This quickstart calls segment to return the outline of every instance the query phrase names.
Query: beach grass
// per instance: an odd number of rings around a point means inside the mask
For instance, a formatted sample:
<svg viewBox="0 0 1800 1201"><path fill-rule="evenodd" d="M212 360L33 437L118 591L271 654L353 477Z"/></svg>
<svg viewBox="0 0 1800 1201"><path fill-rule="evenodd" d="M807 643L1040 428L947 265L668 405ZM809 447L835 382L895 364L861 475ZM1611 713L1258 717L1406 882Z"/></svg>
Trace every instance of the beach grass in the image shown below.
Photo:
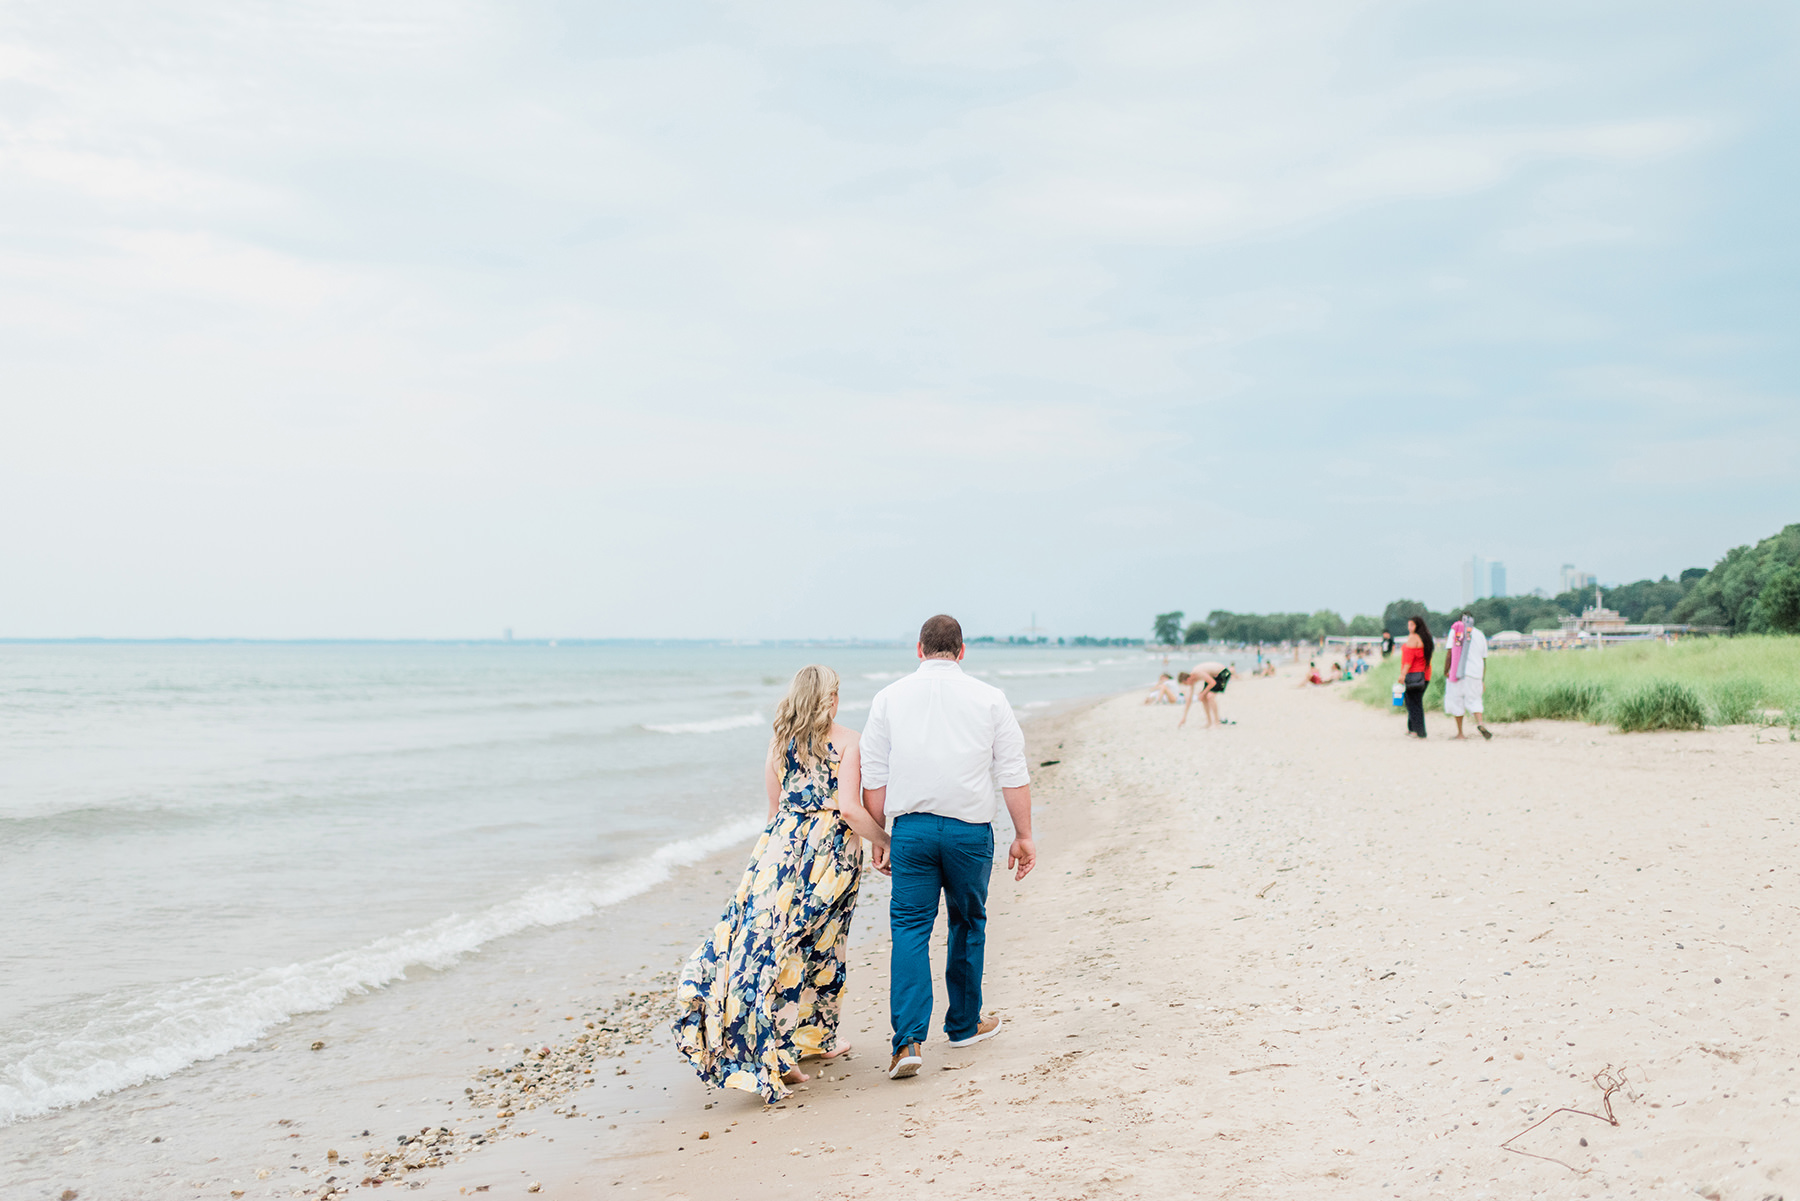
<svg viewBox="0 0 1800 1201"><path fill-rule="evenodd" d="M1800 637L1742 636L1733 638L1689 638L1673 644L1646 642L1577 650L1537 650L1497 653L1489 657L1485 679L1485 718L1495 723L1542 718L1585 721L1631 731L1745 724L1786 726L1793 737L1800 728ZM1391 691L1399 670L1397 654L1352 686L1355 698L1374 705L1391 706ZM1434 662L1436 678L1424 698L1427 708L1442 710L1442 655Z"/></svg>

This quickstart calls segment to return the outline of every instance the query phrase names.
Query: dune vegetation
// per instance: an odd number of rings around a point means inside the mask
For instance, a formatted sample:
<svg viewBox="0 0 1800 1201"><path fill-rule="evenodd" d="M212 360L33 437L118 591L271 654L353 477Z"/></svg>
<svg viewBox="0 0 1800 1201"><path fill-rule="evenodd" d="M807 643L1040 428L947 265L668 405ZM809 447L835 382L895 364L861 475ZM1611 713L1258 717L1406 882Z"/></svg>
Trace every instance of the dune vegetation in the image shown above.
<svg viewBox="0 0 1800 1201"><path fill-rule="evenodd" d="M1744 724L1787 726L1790 738L1800 736L1800 637L1742 636L1733 638L1688 638L1673 644L1647 642L1612 645L1600 650L1538 650L1497 653L1489 657L1485 679L1485 719L1493 723L1543 718L1584 721L1630 731ZM1399 668L1397 653L1353 684L1354 696L1368 703L1389 707ZM1443 694L1443 655L1439 653L1425 701L1427 708L1441 710Z"/></svg>

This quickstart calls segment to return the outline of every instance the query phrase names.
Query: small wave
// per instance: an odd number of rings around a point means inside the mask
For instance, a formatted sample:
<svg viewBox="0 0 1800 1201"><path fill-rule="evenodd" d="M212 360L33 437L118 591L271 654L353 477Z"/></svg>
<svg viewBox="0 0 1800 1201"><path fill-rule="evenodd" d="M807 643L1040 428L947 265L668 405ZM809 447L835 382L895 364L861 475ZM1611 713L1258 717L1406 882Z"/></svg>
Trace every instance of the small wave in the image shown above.
<svg viewBox="0 0 1800 1201"><path fill-rule="evenodd" d="M25 1033L0 1043L0 1127L158 1078L249 1044L298 1014L328 1010L348 998L402 979L410 968L446 969L489 942L534 927L550 927L573 921L640 894L667 880L675 870L747 840L764 826L764 818L748 814L703 835L665 845L622 870L553 880L468 918L453 914L432 924L313 961L188 981L169 987L107 994L25 1024Z"/></svg>
<svg viewBox="0 0 1800 1201"><path fill-rule="evenodd" d="M703 721L663 724L643 724L642 728L648 731L667 734L693 734L710 733L761 725L766 720L758 711L749 714Z"/></svg>
<svg viewBox="0 0 1800 1201"><path fill-rule="evenodd" d="M1026 703L1022 708L1029 709L1045 708L1050 706L1051 702L1040 700Z"/></svg>
<svg viewBox="0 0 1800 1201"><path fill-rule="evenodd" d="M856 701L852 702L841 702L839 708L839 712L850 712L869 709L872 703L868 701Z"/></svg>
<svg viewBox="0 0 1800 1201"><path fill-rule="evenodd" d="M1097 669L1091 664L1084 664L1050 668L1001 670L995 673L1001 677L1055 676L1073 674L1092 673Z"/></svg>
<svg viewBox="0 0 1800 1201"><path fill-rule="evenodd" d="M890 681L902 678L911 673L896 671L887 672L864 672L862 678L875 681Z"/></svg>

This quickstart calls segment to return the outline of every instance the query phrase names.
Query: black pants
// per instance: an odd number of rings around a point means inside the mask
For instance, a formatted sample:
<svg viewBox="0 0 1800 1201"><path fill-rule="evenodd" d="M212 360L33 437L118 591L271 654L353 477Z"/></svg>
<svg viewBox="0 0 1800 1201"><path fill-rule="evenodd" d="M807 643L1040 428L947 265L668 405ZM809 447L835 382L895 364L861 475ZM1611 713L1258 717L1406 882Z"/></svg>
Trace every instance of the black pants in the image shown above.
<svg viewBox="0 0 1800 1201"><path fill-rule="evenodd" d="M1407 725L1408 731L1422 738L1426 736L1423 697L1429 685L1420 685L1416 687L1405 687L1404 696L1407 713Z"/></svg>

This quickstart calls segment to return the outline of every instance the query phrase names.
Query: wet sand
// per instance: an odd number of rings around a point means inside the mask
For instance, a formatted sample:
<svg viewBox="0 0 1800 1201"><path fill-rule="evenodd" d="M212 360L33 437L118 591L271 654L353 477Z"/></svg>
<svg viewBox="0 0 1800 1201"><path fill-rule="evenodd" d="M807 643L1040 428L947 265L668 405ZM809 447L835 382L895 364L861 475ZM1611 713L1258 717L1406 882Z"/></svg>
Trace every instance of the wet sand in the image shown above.
<svg viewBox="0 0 1800 1201"><path fill-rule="evenodd" d="M944 1197L1066 1198L1698 1195L1750 1199L1800 1194L1800 1034L1794 1020L1800 745L1745 729L1630 736L1563 722L1500 727L1494 742L1452 742L1440 716L1427 743L1403 739L1398 717L1347 701L1341 688L1297 690L1288 676L1237 680L1222 703L1234 727L1176 730L1177 711L1124 697L1031 731L1035 777L1041 865L1023 884L997 874L992 892L986 999L1008 1022L998 1039L956 1052L935 1034L918 1079L886 1081L885 937L875 928L858 948L846 1023L862 1052L773 1109L749 1095L706 1093L654 1052L672 1109L638 1131L626 1155L559 1139L563 1152L499 1170L529 1142L479 1156L499 1195L538 1179L544 1196L878 1197L902 1187ZM1624 1081L1609 1099L1618 1126L1558 1107L1605 1113L1599 1077Z"/></svg>

